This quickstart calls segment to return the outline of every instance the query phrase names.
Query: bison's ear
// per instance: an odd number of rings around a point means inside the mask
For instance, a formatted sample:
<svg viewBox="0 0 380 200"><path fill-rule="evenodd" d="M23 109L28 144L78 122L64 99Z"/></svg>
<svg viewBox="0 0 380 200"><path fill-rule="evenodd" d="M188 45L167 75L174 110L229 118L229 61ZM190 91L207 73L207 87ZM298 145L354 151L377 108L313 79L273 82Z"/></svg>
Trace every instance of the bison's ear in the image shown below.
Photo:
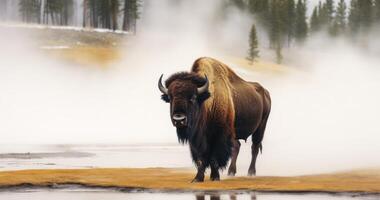
<svg viewBox="0 0 380 200"><path fill-rule="evenodd" d="M210 93L207 91L205 92L201 93L203 94L198 95L197 99L199 104L201 104L210 97Z"/></svg>
<svg viewBox="0 0 380 200"><path fill-rule="evenodd" d="M170 101L169 96L165 94L162 94L161 99L167 103L171 102Z"/></svg>

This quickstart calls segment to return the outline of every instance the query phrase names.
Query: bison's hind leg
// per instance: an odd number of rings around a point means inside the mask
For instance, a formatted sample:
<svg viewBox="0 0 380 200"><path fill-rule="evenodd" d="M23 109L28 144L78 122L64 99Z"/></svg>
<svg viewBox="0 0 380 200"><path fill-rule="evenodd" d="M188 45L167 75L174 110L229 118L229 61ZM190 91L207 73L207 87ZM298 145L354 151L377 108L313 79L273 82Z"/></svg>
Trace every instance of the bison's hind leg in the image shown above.
<svg viewBox="0 0 380 200"><path fill-rule="evenodd" d="M250 166L248 172L248 176L255 176L256 174L256 162L259 151L262 149L262 142L264 135L265 130L267 121L267 117L265 120L263 120L258 128L252 136L252 143L251 150L252 158Z"/></svg>
<svg viewBox="0 0 380 200"><path fill-rule="evenodd" d="M238 140L234 140L232 150L232 156L230 165L228 171L228 175L231 176L235 176L237 170L236 169L236 165L237 159L240 149L241 144Z"/></svg>

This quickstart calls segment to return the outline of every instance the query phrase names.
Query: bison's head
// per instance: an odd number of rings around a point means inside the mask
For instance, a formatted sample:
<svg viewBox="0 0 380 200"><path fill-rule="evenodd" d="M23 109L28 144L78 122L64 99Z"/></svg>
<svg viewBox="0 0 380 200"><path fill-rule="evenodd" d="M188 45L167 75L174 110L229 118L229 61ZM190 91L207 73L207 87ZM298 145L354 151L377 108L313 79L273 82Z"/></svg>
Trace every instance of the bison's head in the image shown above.
<svg viewBox="0 0 380 200"><path fill-rule="evenodd" d="M163 75L162 74L157 85L162 93L162 98L165 102L170 103L170 112L171 120L173 124L178 130L185 129L191 126L195 121L200 108L202 104L210 95L208 90L209 84L207 77L208 76L202 77L194 73L183 72L172 75L165 83L163 87L162 80Z"/></svg>

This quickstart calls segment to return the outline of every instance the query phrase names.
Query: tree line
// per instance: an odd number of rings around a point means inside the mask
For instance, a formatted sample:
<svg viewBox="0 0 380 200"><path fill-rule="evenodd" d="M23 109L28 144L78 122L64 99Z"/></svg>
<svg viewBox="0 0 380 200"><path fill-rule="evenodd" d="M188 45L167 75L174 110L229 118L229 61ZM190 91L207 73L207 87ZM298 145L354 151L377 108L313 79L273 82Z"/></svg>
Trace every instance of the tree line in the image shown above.
<svg viewBox="0 0 380 200"><path fill-rule="evenodd" d="M320 1L318 5L314 7L310 20L307 14L307 0L301 0L230 0L239 8L248 10L257 20L257 24L265 30L268 35L269 41L269 48L274 50L277 58L277 62L281 63L283 57L282 52L283 47L289 47L294 43L303 43L307 38L313 34L325 31L332 36L339 36L344 35L355 39L361 34L369 32L374 26L380 26L380 0L351 0L349 7L344 0L339 0L335 2L331 0ZM253 61L252 57L257 57L257 43L252 45L252 41L257 41L257 34L252 34L252 30L257 28L253 24L249 40L250 44L249 55L249 60ZM256 56L251 56L254 51Z"/></svg>
<svg viewBox="0 0 380 200"><path fill-rule="evenodd" d="M139 11L141 4L140 0L82 0L81 6L82 10L83 18L82 27L102 28L114 30L121 30L135 32L136 30L136 23L140 15ZM49 24L66 26L64 25L69 25L75 11L74 2L76 0L19 0L18 6L21 19L23 22L30 23Z"/></svg>
<svg viewBox="0 0 380 200"><path fill-rule="evenodd" d="M88 26L96 28L105 28L114 30L121 29L127 31L136 32L136 23L139 16L139 8L141 4L139 0L84 0L83 13L83 25L84 27ZM121 24L119 24L119 14L122 14L123 19Z"/></svg>
<svg viewBox="0 0 380 200"><path fill-rule="evenodd" d="M372 27L380 25L380 0L351 0L349 7L344 0L339 0L336 6L333 0L327 0L324 3L320 2L319 5L314 8L310 23L311 31L314 32L321 31L325 27L332 36L345 35L349 35L354 37L361 33L365 33L369 31Z"/></svg>

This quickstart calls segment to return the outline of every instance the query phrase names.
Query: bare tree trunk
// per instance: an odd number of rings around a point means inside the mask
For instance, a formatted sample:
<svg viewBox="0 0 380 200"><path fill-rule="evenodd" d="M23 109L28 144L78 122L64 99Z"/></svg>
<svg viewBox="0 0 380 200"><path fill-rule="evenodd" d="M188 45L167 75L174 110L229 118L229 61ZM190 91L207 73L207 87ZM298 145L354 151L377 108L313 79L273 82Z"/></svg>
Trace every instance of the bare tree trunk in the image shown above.
<svg viewBox="0 0 380 200"><path fill-rule="evenodd" d="M87 12L87 3L88 1L87 0L83 0L83 25L81 26L86 27Z"/></svg>
<svg viewBox="0 0 380 200"><path fill-rule="evenodd" d="M92 1L92 12L91 10L92 16L92 27L97 28L98 28L98 20L97 20L98 18L96 10L96 2L94 1Z"/></svg>
<svg viewBox="0 0 380 200"><path fill-rule="evenodd" d="M124 31L128 31L129 27L129 23L128 8L127 10L128 6L128 0L125 0L124 3L124 14L123 25L123 29Z"/></svg>
<svg viewBox="0 0 380 200"><path fill-rule="evenodd" d="M112 3L112 11L111 9L112 14L111 12L112 18L112 29L115 30L118 28L118 20L117 22L118 18L117 20L118 12L118 6L116 2L114 0Z"/></svg>

